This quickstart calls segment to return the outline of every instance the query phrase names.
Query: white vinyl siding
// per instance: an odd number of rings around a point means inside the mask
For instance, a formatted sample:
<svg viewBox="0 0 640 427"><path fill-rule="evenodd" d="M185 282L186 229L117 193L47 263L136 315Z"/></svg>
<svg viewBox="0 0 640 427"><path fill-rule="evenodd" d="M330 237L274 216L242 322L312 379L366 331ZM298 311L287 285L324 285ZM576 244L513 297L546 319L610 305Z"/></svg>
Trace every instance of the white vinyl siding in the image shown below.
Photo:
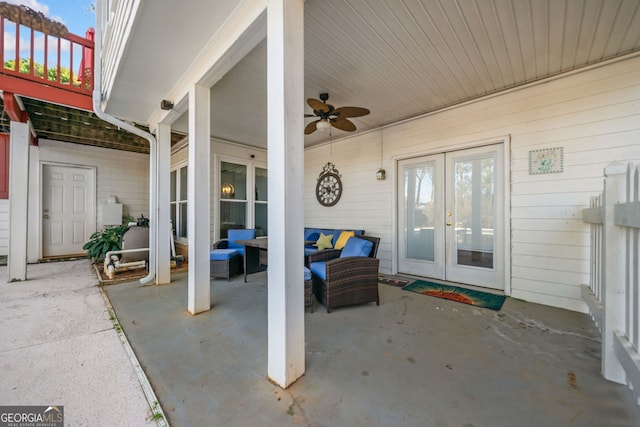
<svg viewBox="0 0 640 427"><path fill-rule="evenodd" d="M589 227L582 222L581 210L589 205L589 197L601 191L604 167L612 161L639 162L640 153L640 57L635 57L487 98L361 135L337 139L335 134L333 143L310 148L305 151L305 226L359 228L382 239L379 252L382 272L391 272L395 234L393 194L396 160L425 154L442 152L467 143L510 136L510 154L511 242L511 296L534 302L579 311L587 309L580 298L580 285L589 281ZM319 172L327 161L332 161L341 172L344 189L340 202L334 207L324 208L315 200L314 189ZM564 172L544 175L528 175L528 151L556 147L564 148ZM384 138L384 167L388 173L386 181L376 181L375 173L380 165L381 132Z"/></svg>
<svg viewBox="0 0 640 427"><path fill-rule="evenodd" d="M38 147L31 147L30 172L30 190L35 194L30 194L29 205L29 262L37 261L41 244L40 227L40 164L45 163L55 163L96 168L96 229L103 229L101 205L105 204L110 195L115 195L119 203L123 203L123 213L128 213L135 218L143 214L148 218L149 210L149 156L142 154L41 139Z"/></svg>

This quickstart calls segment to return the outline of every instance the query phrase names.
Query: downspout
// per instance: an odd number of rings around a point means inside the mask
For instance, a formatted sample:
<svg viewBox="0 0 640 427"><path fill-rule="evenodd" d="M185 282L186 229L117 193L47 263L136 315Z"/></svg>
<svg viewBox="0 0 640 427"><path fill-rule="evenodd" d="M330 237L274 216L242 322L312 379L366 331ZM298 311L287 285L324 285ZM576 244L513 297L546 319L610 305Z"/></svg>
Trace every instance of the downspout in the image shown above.
<svg viewBox="0 0 640 427"><path fill-rule="evenodd" d="M93 108L95 114L101 119L145 139L149 142L150 152L150 171L149 216L150 220L149 241L149 274L139 280L142 285L146 284L154 280L156 267L156 227L154 223L157 219L157 175L156 167L157 165L157 143L155 137L151 134L104 112L102 109L101 98L101 58L102 30L101 26L102 20L101 7L96 7L96 28L94 46L94 75Z"/></svg>

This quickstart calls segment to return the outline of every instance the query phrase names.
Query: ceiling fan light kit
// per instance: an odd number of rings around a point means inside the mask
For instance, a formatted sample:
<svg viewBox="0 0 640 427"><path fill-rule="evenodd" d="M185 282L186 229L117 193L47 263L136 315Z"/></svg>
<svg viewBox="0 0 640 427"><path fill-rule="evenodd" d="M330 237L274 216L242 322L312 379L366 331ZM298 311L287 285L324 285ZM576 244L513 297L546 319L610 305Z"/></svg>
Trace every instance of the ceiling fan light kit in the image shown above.
<svg viewBox="0 0 640 427"><path fill-rule="evenodd" d="M317 122L316 127L318 131L325 132L329 131L331 127L331 125L329 121L324 119L321 119L321 120Z"/></svg>
<svg viewBox="0 0 640 427"><path fill-rule="evenodd" d="M305 114L305 117L314 117L318 119L311 122L305 127L305 135L311 134L317 130L324 132L332 127L348 132L352 132L356 130L356 125L347 118L359 117L370 114L370 110L359 107L343 107L335 108L333 105L326 103L329 97L328 93L320 93L320 100L312 98L307 98L307 103L313 110L313 114Z"/></svg>

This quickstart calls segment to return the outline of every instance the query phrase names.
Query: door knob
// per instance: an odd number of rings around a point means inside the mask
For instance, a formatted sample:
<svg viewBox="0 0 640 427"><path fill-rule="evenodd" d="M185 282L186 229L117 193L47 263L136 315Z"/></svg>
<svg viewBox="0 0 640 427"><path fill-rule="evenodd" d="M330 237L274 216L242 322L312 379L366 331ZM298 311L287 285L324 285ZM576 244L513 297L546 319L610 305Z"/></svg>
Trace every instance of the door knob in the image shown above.
<svg viewBox="0 0 640 427"><path fill-rule="evenodd" d="M49 216L48 215L44 215L43 218L45 219L49 219Z"/></svg>
<svg viewBox="0 0 640 427"><path fill-rule="evenodd" d="M452 216L452 212L448 211L446 214L447 218L448 217Z"/></svg>
<svg viewBox="0 0 640 427"><path fill-rule="evenodd" d="M452 224L452 222L451 221L447 221L446 224L447 226L451 226Z"/></svg>

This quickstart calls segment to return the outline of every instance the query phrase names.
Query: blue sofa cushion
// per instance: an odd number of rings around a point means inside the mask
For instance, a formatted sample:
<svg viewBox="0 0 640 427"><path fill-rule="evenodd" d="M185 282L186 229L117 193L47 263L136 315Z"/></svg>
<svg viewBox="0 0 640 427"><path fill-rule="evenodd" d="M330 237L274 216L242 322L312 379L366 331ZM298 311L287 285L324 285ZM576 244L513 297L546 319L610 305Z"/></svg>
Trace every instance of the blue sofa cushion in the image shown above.
<svg viewBox="0 0 640 427"><path fill-rule="evenodd" d="M304 240L314 242L320 237L320 233L324 233L326 235L333 234L332 245L334 248L336 244L342 231L354 231L355 235L360 235L364 234L364 230L338 229L311 228L304 228Z"/></svg>
<svg viewBox="0 0 640 427"><path fill-rule="evenodd" d="M315 262L311 263L309 268L311 272L323 280L326 280L326 263L324 262Z"/></svg>
<svg viewBox="0 0 640 427"><path fill-rule="evenodd" d="M312 280L311 279L311 272L309 268L305 267L304 268L304 281Z"/></svg>
<svg viewBox="0 0 640 427"><path fill-rule="evenodd" d="M211 251L210 252L210 260L213 261L224 260L228 260L239 253L237 249L215 249Z"/></svg>
<svg viewBox="0 0 640 427"><path fill-rule="evenodd" d="M374 244L370 241L366 240L355 237L351 237L347 242L340 255L340 258L357 256L362 257L368 257Z"/></svg>
<svg viewBox="0 0 640 427"><path fill-rule="evenodd" d="M239 240L243 240L254 239L256 236L256 229L232 229L228 231L228 249L237 249L239 254L244 256L244 246L245 245L234 243Z"/></svg>
<svg viewBox="0 0 640 427"><path fill-rule="evenodd" d="M318 252L318 248L314 247L305 247L304 250L304 254L305 256L309 256L311 254Z"/></svg>

